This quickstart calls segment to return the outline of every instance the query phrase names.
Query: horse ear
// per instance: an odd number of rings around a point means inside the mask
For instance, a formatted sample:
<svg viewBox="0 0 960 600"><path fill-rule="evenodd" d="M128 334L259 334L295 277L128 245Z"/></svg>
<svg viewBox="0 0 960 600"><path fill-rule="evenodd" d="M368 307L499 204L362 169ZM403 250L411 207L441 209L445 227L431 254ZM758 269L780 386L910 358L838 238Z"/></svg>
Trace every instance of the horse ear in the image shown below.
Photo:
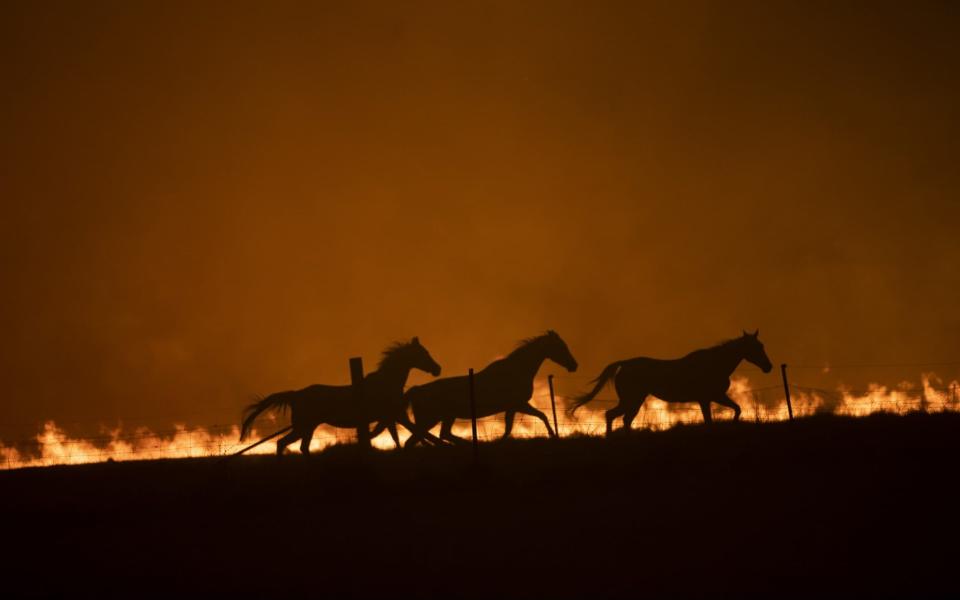
<svg viewBox="0 0 960 600"><path fill-rule="evenodd" d="M758 327L752 335L752 337L757 338L758 338L759 331Z"/></svg>
<svg viewBox="0 0 960 600"><path fill-rule="evenodd" d="M411 343L415 345L420 345L419 338L416 336L412 338Z"/></svg>
<svg viewBox="0 0 960 600"><path fill-rule="evenodd" d="M743 331L742 329L742 335L743 337L747 337L749 336L748 332L744 329Z"/></svg>

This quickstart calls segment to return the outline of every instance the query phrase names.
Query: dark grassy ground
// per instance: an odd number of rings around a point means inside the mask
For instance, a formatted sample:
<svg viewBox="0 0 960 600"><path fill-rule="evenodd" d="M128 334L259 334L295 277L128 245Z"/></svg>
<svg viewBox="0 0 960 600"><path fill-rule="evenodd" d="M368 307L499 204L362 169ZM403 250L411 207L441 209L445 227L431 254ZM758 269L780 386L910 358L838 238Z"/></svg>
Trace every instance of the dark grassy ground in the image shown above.
<svg viewBox="0 0 960 600"><path fill-rule="evenodd" d="M857 418L819 417L777 424L723 423L605 439L533 440L483 445L480 466L473 467L469 448L426 448L413 451L360 453L356 447L337 447L312 457L171 460L23 470L0 473L0 506L4 523L3 594L72 596L453 597L773 596L881 596L956 595L960 590L960 498L956 482L960 440L960 414Z"/></svg>

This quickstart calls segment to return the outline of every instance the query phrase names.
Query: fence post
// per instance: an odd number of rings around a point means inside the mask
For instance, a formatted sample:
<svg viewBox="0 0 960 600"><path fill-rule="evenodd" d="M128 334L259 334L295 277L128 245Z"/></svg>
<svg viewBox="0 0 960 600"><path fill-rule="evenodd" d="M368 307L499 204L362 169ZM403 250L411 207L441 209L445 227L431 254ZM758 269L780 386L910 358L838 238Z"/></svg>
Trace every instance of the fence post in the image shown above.
<svg viewBox="0 0 960 600"><path fill-rule="evenodd" d="M556 409L554 388L553 381L554 375L550 374L548 377L548 381L549 389L552 411L555 432L558 438L560 437Z"/></svg>
<svg viewBox="0 0 960 600"><path fill-rule="evenodd" d="M783 363L781 366L781 372L785 394L786 401L788 410L789 420L793 421L793 414L790 393L787 376L787 364Z"/></svg>
<svg viewBox="0 0 960 600"><path fill-rule="evenodd" d="M364 376L363 371L362 357L352 357L349 361L353 401L354 406L361 416L360 421L357 427L357 441L360 446L365 449L370 447L369 426L362 416L365 413L363 403L364 401L362 384Z"/></svg>
<svg viewBox="0 0 960 600"><path fill-rule="evenodd" d="M477 425L477 420L475 396L474 381L474 369L470 368L468 372L469 394L472 430L474 461L478 461L479 455L479 443Z"/></svg>

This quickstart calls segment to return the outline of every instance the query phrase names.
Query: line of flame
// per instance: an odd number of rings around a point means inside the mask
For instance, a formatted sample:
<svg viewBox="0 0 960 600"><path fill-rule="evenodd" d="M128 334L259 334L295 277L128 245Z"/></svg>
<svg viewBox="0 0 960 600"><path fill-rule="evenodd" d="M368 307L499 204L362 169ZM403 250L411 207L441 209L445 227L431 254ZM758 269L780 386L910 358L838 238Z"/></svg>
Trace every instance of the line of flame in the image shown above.
<svg viewBox="0 0 960 600"><path fill-rule="evenodd" d="M23 453L15 447L0 444L0 469L129 460L160 459L228 455L241 448L238 426L221 431L175 424L172 434L163 435L144 428L136 428L131 434L119 429L105 430L102 439L72 438L52 420L44 424L36 438L38 454ZM799 389L791 393L794 414L801 417L819 413L829 413L861 417L878 412L901 414L917 410L932 412L959 409L957 394L950 391L959 388L957 380L945 385L934 373L922 373L920 387L906 381L892 388L878 384L870 384L865 392L857 393L841 386L837 391ZM561 435L598 435L605 431L604 411L616 403L616 399L602 396L582 409L577 420L566 416L566 396L557 396L557 419ZM634 427L663 431L678 424L702 422L702 416L697 405L673 405L651 398L643 406ZM787 420L787 409L784 400L769 406L761 402L745 377L736 377L731 380L729 396L743 408L743 419L759 421ZM335 444L355 440L354 432L320 426L311 443L311 451L318 451ZM546 429L539 419L518 414L512 434L521 438L546 436ZM549 390L545 379L535 381L534 394L531 403L552 419ZM490 418L479 421L478 434L483 441L495 439L503 433L503 418ZM372 441L376 448L389 449L395 446L386 432ZM470 424L461 421L454 426L454 434L466 438L471 436ZM250 454L269 454L275 452L276 444L269 442L251 450ZM731 418L732 410L715 410L717 419ZM401 443L409 437L409 432L401 431ZM255 430L250 437L257 440L259 434Z"/></svg>

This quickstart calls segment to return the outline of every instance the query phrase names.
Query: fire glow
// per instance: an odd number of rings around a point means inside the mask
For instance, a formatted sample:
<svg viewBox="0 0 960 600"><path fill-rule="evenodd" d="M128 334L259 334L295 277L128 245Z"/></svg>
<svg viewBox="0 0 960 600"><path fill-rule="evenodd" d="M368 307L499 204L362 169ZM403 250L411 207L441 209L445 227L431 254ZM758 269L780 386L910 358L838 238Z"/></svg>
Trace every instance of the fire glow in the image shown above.
<svg viewBox="0 0 960 600"><path fill-rule="evenodd" d="M36 453L22 452L14 446L0 443L0 469L132 460L149 460L229 455L244 447L239 441L239 428L191 428L178 424L166 435L142 427L128 432L118 428L104 431L99 438L73 438L50 420L36 436ZM881 412L901 415L915 411L935 412L960 410L957 391L960 386L956 380L946 384L933 373L923 373L920 386L906 381L892 388L871 383L865 391L857 391L842 387L835 391L804 388L791 389L794 416L801 417L824 413L860 417ZM742 420L762 422L787 420L788 414L782 390L776 395L771 388L752 389L746 377L733 377L729 396L742 407ZM561 435L602 435L605 430L604 412L617 403L610 390L579 410L576 419L568 418L566 396L557 395L557 419ZM634 423L634 428L660 431L681 424L703 422L699 406L692 404L669 404L650 397ZM311 451L316 452L336 444L356 441L353 431L320 426L311 442ZM547 433L540 420L518 414L512 435L519 438L545 437ZM485 441L497 439L503 432L502 416L498 416L478 421L478 436ZM549 389L545 379L537 379L532 402L552 420ZM393 449L394 443L385 431L372 442L380 450ZM455 435L468 439L471 434L470 422L458 421L454 428ZM273 454L276 444L270 441L250 450L248 454ZM256 440L286 423L278 420L270 426L253 432L250 438ZM714 416L719 420L732 418L732 411L714 406ZM410 435L400 427L401 442ZM765 395L776 398L765 402Z"/></svg>

